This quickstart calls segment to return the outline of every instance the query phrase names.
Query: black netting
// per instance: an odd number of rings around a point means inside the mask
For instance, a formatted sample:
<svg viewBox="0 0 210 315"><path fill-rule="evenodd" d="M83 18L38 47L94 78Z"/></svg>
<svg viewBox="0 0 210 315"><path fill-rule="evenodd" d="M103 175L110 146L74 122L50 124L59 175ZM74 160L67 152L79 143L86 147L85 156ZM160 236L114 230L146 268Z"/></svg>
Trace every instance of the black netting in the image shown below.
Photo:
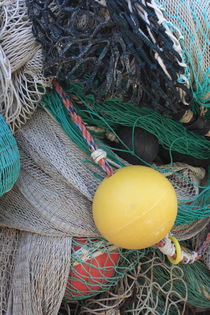
<svg viewBox="0 0 210 315"><path fill-rule="evenodd" d="M185 104L191 100L191 92L180 79L184 71L180 54L174 48L174 43L159 20L156 10L150 6L150 0L144 5L144 1L106 0L107 8L93 0L66 1L40 0L26 0L30 17L33 23L33 31L36 38L42 45L44 57L44 76L54 76L67 79L71 82L84 82L86 92L91 91L95 93L98 100L107 97L122 96L126 99L151 106L159 111L168 114L175 114L185 111Z"/></svg>

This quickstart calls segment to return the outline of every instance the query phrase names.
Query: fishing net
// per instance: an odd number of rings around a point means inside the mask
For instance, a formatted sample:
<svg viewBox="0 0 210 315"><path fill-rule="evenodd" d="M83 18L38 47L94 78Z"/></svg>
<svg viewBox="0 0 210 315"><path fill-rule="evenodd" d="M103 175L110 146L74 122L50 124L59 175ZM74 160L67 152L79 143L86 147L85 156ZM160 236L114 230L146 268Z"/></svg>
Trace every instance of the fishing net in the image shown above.
<svg viewBox="0 0 210 315"><path fill-rule="evenodd" d="M128 271L132 270L141 259L144 254L144 250L139 251L125 250L112 245L102 239L96 238L77 238L72 239L72 247L71 266L64 297L64 301L73 301L82 300L108 290L117 284L117 283Z"/></svg>
<svg viewBox="0 0 210 315"><path fill-rule="evenodd" d="M207 219L210 215L209 200L209 173L207 168L210 158L210 146L206 138L192 133L181 124L161 114L169 114L179 120L185 114L193 95L198 105L208 106L208 69L205 65L208 17L204 10L199 11L202 3L184 2L190 9L190 19L196 13L196 30L201 22L203 40L195 54L189 40L184 47L182 36L186 31L170 24L170 17L160 10L153 1L100 1L26 0L31 23L28 19L25 1L3 1L0 6L1 40L1 89L0 95L1 111L13 130L19 129L33 113L38 102L51 84L51 75L67 80L63 84L79 114L90 129L98 146L104 149L114 169L129 164L117 156L117 150L107 143L107 134L122 144L124 151L133 155L142 163L159 170L173 183L179 202L178 216L172 233L179 239L186 240L193 237L197 247L208 230ZM0 287L0 313L10 315L57 314L64 295L66 301L81 300L75 304L79 313L95 314L111 311L132 313L183 314L186 305L209 307L209 274L204 265L197 263L187 266L172 266L155 250L129 251L116 248L100 238L93 222L91 214L91 204L95 191L105 174L91 159L88 146L54 90L43 97L42 104L48 113L38 109L31 121L16 134L21 153L22 169L19 179L14 188L1 198L0 209L0 267L2 279ZM116 132L123 126L141 128L156 137L162 148L168 150L170 155L170 165L156 161L152 166L138 156L133 148L128 148ZM187 160L173 163L174 152L187 155ZM209 267L209 248L204 256L204 263ZM188 118L190 130L200 129ZM43 48L32 38L31 27L32 23L34 33ZM194 161L205 168L189 166ZM205 124L202 131L203 136L209 132ZM130 102L143 103L146 107L137 106ZM208 111L202 113L208 121ZM196 103L193 111L199 111ZM185 244L191 248L191 241ZM65 303L67 311L71 308ZM99 134L96 128L102 128ZM99 298L92 297L100 293ZM196 36L191 28L195 41ZM200 16L205 16L204 22Z"/></svg>
<svg viewBox="0 0 210 315"><path fill-rule="evenodd" d="M44 111L40 110L35 113L33 117L17 134L17 139L21 154L22 164L22 169L20 177L14 188L1 198L0 211L1 224L2 228L1 241L2 250L0 251L1 267L4 282L1 288L1 297L4 301L2 305L7 310L8 314L12 314L11 308L17 314L57 314L59 306L65 291L65 286L68 281L66 296L67 300L81 299L107 290L116 283L141 260L144 251L130 251L120 252L120 258L118 262L118 249L109 247L105 241L96 242L99 236L92 221L91 212L91 202L96 188L104 175L98 166L92 163L89 156L83 151L66 135L55 121ZM71 246L72 236L83 237L93 237L84 241L74 240ZM89 275L93 276L89 284L86 278L90 279ZM70 263L73 269L70 271ZM77 131L75 137L79 136Z"/></svg>
<svg viewBox="0 0 210 315"><path fill-rule="evenodd" d="M210 229L210 219L209 217L206 221L206 223L199 233L200 234L196 234L194 238L192 240L193 246L198 249L201 244L203 240L204 242L206 235L206 233L208 233ZM203 257L203 260L208 269L210 270L210 245L208 245Z"/></svg>
<svg viewBox="0 0 210 315"><path fill-rule="evenodd" d="M166 116L161 115L149 108L145 107L140 108L132 103L127 103L118 98L112 98L102 102L97 102L93 94L84 94L84 84L73 84L69 85L66 81L64 87L69 96L71 101L75 106L79 114L87 125L94 126L106 129L114 133L117 127L126 126L134 128L138 127L142 128L157 137L160 144L166 149L188 155L195 158L209 161L210 157L210 143L206 138L188 131L182 124ZM42 101L45 106L50 106L56 115L60 115L60 120L66 113L66 111L61 109L63 106L61 101L55 92L51 91L51 93L44 97Z"/></svg>
<svg viewBox="0 0 210 315"><path fill-rule="evenodd" d="M210 62L209 30L210 18L210 5L209 1L203 0L199 0L193 1L189 0L185 1L175 0L170 1L164 0L157 0L156 2L160 4L164 10L164 15L168 21L167 25L176 32L178 28L182 35L180 42L181 44L185 62L188 64L188 68L186 69L187 75L190 79L191 84L193 91L194 100L200 105L207 107L209 107L210 95L209 93L210 89L210 82L209 78L210 74L210 70L209 66Z"/></svg>
<svg viewBox="0 0 210 315"><path fill-rule="evenodd" d="M65 285L67 280L71 258L71 238L63 236L58 238L51 236L49 237L14 229L1 227L0 234L0 269L1 273L0 296L0 314L7 314L27 315L38 314L57 314L65 291Z"/></svg>
<svg viewBox="0 0 210 315"><path fill-rule="evenodd" d="M42 73L42 66L43 64L40 46L34 39L31 29L31 23L28 18L25 0L13 0L11 1L1 1L0 6L0 90L0 112L10 126L13 132L18 129L30 118L36 107L36 104L46 92L46 88L51 85L51 78L45 79Z"/></svg>
<svg viewBox="0 0 210 315"><path fill-rule="evenodd" d="M141 257L141 252L134 254L135 259L130 261L126 253L118 253L118 249L110 248L105 241L101 240L96 245L96 240L76 241L71 246L72 236L83 237L99 237L91 216L91 201L102 176L101 170L90 162L90 158L71 141L49 115L40 110L35 113L33 118L17 134L17 139L21 154L22 169L19 179L14 188L1 198L0 209L0 218L2 230L0 245L0 265L2 276L4 280L0 287L1 297L4 301L2 307L10 314L57 314L59 306L64 295L65 288L70 271L71 255L74 263L81 265L94 265L93 269L99 270L95 280L93 275L92 282L82 295L86 297L88 288L89 296L105 290L118 281ZM104 252L104 268L92 263L77 252L77 246L85 248L91 260L97 262L100 251ZM110 271L109 262L112 262L112 250L116 251L116 267ZM70 283L75 280L76 270L72 270ZM100 271L106 275L105 280L101 279ZM77 296L78 290L74 289L73 299ZM80 270L81 276L85 273ZM119 257L121 260L118 266Z"/></svg>
<svg viewBox="0 0 210 315"><path fill-rule="evenodd" d="M20 172L20 157L19 152L16 141L2 116L0 114L0 170L0 196L1 196L5 193L11 189L17 180Z"/></svg>
<svg viewBox="0 0 210 315"><path fill-rule="evenodd" d="M146 108L140 109L131 104L127 104L117 99L108 101L103 103L97 103L93 95L86 95L82 94L83 91L80 85L72 85L68 90L71 99L85 123L91 126L104 127L109 131L114 132L114 128L119 125L132 127L139 126L153 134L157 137L160 143L167 144L170 149L175 148L177 150L188 154L197 157L209 159L209 141L202 137L194 134L186 130L181 124L174 121L167 117L162 116ZM176 225L185 224L195 221L204 217L208 217L210 213L209 202L209 183L205 186L200 185L201 181L205 175L205 171L185 166L179 168L179 164L173 170L173 162L171 166L161 167L156 166L156 168L165 174L171 181L177 193L179 201L179 210L176 222ZM54 91L43 98L42 102L47 110L54 116L57 121L72 140L85 151L88 152L88 146L84 144L84 139L80 133L76 133L74 122L72 122L60 99ZM102 147L108 152L108 157L119 165L119 161L107 145L101 143ZM75 101L75 97L72 96L72 91L79 101ZM141 162L143 160L133 153ZM125 151L132 152L125 147ZM195 147L190 147L193 142Z"/></svg>
<svg viewBox="0 0 210 315"><path fill-rule="evenodd" d="M105 7L100 1L89 0L81 1L45 1L27 0L28 12L33 25L33 32L37 40L41 43L44 57L44 75L49 76L54 76L67 79L71 82L84 82L86 92L93 91L98 99L103 99L109 97L122 96L138 103L142 102L151 106L162 112L182 117L192 97L188 84L188 80L184 75L185 64L182 57L181 47L177 38L163 22L165 19L154 1L116 1L108 0ZM84 75L88 75L85 79Z"/></svg>
<svg viewBox="0 0 210 315"><path fill-rule="evenodd" d="M58 315L74 314L72 310L76 308L78 314L157 314L185 314L185 306L188 305L205 308L209 308L209 288L208 283L209 273L201 263L197 263L192 265L183 265L177 266L168 264L164 257L153 251L149 251L141 258L141 262L121 280L119 281L117 285L110 290L97 296L97 297L78 302L76 305L64 303ZM72 312L70 313L70 307Z"/></svg>

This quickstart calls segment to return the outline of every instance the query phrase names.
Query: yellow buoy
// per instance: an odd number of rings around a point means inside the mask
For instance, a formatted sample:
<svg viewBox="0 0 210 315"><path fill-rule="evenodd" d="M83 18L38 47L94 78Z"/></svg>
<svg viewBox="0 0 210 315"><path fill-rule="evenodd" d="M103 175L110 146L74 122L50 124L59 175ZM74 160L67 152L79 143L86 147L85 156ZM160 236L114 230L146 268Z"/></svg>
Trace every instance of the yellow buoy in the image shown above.
<svg viewBox="0 0 210 315"><path fill-rule="evenodd" d="M110 177L103 180L96 191L93 202L93 217L97 228L103 237L111 243L117 246L128 249L141 249L149 247L158 242L169 233L175 221L177 212L177 200L175 191L172 185L167 178L157 171L151 168L143 166L128 166L117 170L115 174Z"/></svg>

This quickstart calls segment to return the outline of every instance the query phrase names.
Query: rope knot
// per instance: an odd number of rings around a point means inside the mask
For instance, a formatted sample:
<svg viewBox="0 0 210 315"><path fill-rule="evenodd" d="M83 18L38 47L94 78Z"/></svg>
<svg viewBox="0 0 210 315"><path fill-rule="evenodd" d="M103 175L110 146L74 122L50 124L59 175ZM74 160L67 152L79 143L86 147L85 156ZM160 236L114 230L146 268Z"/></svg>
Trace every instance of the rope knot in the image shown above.
<svg viewBox="0 0 210 315"><path fill-rule="evenodd" d="M91 156L94 161L94 162L98 164L100 160L105 159L106 159L107 155L107 154L104 150L100 149L97 149L91 153Z"/></svg>

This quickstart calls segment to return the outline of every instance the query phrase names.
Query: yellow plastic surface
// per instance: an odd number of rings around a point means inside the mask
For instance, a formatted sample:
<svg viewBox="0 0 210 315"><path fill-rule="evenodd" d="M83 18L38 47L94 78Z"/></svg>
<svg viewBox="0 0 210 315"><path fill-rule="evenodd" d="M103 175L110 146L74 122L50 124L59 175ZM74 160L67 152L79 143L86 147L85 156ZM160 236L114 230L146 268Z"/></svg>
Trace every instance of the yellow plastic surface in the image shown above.
<svg viewBox="0 0 210 315"><path fill-rule="evenodd" d="M97 228L101 235L111 243L117 246L128 249L141 249L149 247L158 242L170 232L176 218L177 212L177 200L175 191L171 183L159 172L148 167L142 166L128 166L117 170L115 174L108 178L104 179L96 191L93 202L93 217Z"/></svg>

